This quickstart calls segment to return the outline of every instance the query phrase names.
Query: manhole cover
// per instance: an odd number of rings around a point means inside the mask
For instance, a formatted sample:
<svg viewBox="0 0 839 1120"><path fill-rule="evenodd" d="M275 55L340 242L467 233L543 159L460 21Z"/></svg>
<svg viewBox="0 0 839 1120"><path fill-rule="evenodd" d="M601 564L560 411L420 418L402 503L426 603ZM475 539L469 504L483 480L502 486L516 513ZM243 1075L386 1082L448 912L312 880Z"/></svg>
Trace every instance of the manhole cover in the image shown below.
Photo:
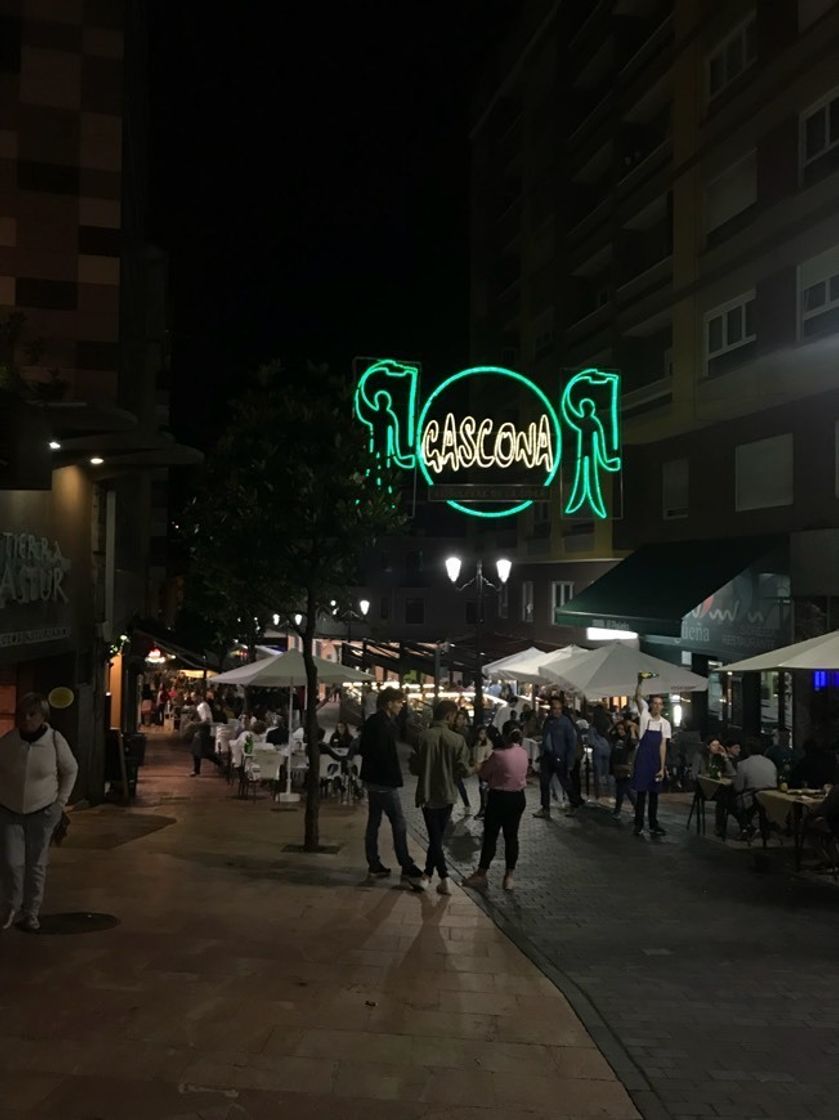
<svg viewBox="0 0 839 1120"><path fill-rule="evenodd" d="M42 916L40 920L40 935L69 935L103 931L116 927L120 924L119 919L111 915L98 913L80 912Z"/></svg>

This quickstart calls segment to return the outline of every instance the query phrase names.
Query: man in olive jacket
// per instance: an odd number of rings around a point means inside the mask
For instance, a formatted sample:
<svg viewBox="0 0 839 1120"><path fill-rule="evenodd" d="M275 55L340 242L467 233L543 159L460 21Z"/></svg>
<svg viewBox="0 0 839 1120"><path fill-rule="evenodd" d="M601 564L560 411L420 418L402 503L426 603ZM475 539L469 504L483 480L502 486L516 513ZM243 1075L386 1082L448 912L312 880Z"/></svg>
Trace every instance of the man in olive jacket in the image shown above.
<svg viewBox="0 0 839 1120"><path fill-rule="evenodd" d="M441 701L435 707L431 726L422 734L410 760L410 772L417 776L416 805L422 808L429 840L425 869L425 878L430 879L436 869L439 875L438 893L445 895L452 894L442 841L459 793L457 783L472 772L469 750L463 736L453 730L453 725L458 709L454 701Z"/></svg>

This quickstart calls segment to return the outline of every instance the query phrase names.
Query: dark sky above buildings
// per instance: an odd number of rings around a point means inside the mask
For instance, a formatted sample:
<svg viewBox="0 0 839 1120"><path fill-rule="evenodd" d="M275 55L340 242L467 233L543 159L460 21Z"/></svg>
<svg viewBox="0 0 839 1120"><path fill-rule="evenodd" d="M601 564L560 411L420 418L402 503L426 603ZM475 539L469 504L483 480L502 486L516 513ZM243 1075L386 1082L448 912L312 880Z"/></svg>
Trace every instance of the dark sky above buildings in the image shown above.
<svg viewBox="0 0 839 1120"><path fill-rule="evenodd" d="M243 371L275 356L293 360L306 355L348 368L355 354L421 358L431 377L452 371L468 358L468 143L470 82L474 68L510 3L480 0L376 0L354 4L270 5L244 0L237 5L209 6L197 0L152 0L152 151L151 233L170 253L176 389L173 403L179 435L206 444L223 422L224 404Z"/></svg>

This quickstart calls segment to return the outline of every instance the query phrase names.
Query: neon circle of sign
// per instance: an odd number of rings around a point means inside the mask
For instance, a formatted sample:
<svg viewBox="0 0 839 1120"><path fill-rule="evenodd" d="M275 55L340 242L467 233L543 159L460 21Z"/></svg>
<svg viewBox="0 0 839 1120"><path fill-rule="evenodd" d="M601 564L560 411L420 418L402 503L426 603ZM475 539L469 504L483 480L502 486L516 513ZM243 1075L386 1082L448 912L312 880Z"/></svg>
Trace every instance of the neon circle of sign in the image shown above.
<svg viewBox="0 0 839 1120"><path fill-rule="evenodd" d="M483 374L495 375L513 379L534 393L543 405L544 413L552 427L553 441L552 464L543 484L546 488L553 482L561 460L561 432L558 417L548 398L540 388L523 375L502 367L480 366L465 370L451 376L432 392L421 411L418 423L417 457L421 473L430 487L435 484L425 457L425 437L428 413L437 398L454 384L466 378ZM533 504L532 500L522 501L507 507L503 506L492 511L478 510L451 499L447 504L452 508L471 516L487 518L496 518L512 516L522 512Z"/></svg>
<svg viewBox="0 0 839 1120"><path fill-rule="evenodd" d="M367 367L358 380L354 402L355 417L367 428L371 461L366 474L383 486L386 472L394 469L413 470L417 464L430 488L436 484L431 471L496 468L502 470L515 465L534 470L541 466L546 473L541 486L550 487L560 466L562 453L560 415L573 443L573 484L563 509L564 516L606 519L608 515L601 484L601 475L621 471L620 408L620 373L591 367L580 370L569 378L556 408L542 390L528 377L502 367L478 366L454 374L433 391L416 420L419 385L419 366L382 358ZM487 418L479 422L474 416L457 417L449 411L441 425L437 418L429 420L430 407L454 384L466 378L479 375L502 376L528 389L541 403L544 411L538 423L529 423L523 431L507 420L496 428L494 420ZM445 504L467 515L491 519L519 514L534 504L532 499L500 501L492 510L474 508L452 498ZM440 448L429 449L429 439L441 440ZM494 433L491 454L487 448Z"/></svg>

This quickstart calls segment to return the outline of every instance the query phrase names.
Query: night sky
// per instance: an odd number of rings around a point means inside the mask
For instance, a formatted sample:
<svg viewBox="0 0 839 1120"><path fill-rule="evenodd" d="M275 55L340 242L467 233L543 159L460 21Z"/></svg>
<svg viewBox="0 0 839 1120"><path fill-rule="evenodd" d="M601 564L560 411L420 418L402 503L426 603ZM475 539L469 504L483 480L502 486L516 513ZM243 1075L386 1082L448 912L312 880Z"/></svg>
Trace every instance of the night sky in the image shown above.
<svg viewBox="0 0 839 1120"><path fill-rule="evenodd" d="M151 236L170 252L174 371L173 418L178 436L207 447L223 422L224 404L242 373L267 359L310 357L348 368L354 355L386 355L422 359L430 380L461 367L468 359L468 137L472 75L481 54L497 35L510 4L484 0L407 0L340 5L277 5L274 14L252 0L215 9L195 0L152 0Z"/></svg>

